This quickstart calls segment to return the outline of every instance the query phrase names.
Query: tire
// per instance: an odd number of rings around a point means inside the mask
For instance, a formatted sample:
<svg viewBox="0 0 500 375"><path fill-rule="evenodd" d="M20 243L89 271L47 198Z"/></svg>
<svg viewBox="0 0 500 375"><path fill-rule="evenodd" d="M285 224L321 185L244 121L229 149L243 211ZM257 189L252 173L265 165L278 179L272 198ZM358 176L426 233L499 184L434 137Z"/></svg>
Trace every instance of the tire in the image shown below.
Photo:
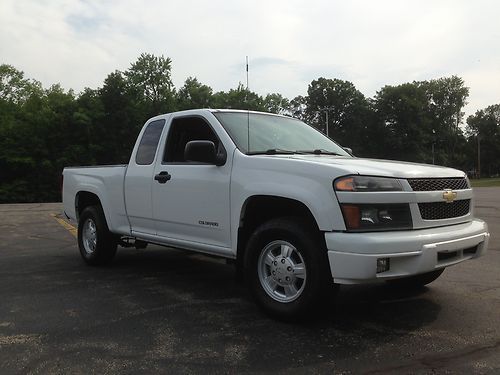
<svg viewBox="0 0 500 375"><path fill-rule="evenodd" d="M420 288L434 281L444 272L444 268L442 269L433 271L413 276L398 279L388 280L387 282L391 285L400 288L404 288L413 289Z"/></svg>
<svg viewBox="0 0 500 375"><path fill-rule="evenodd" d="M81 256L87 264L95 266L109 264L116 254L117 248L117 242L113 234L109 231L103 211L100 206L89 206L84 209L79 218L78 231L78 243Z"/></svg>
<svg viewBox="0 0 500 375"><path fill-rule="evenodd" d="M326 248L318 232L310 228L308 224L294 218L277 218L269 221L258 227L250 237L245 253L244 270L247 283L258 305L267 313L277 319L288 321L302 320L310 315L320 303L332 297L329 292L334 288L329 266Z"/></svg>

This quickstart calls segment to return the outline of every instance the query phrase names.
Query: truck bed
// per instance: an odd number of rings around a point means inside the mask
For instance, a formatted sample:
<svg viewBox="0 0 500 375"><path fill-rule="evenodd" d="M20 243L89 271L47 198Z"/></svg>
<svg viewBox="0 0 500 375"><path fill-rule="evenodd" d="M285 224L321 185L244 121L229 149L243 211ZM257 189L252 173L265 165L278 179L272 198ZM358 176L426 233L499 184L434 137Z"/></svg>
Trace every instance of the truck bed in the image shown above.
<svg viewBox="0 0 500 375"><path fill-rule="evenodd" d="M103 207L109 229L116 233L130 234L130 228L127 217L123 192L124 179L128 165L125 164L121 165L86 166L76 167L68 167L63 170L63 176L64 180L63 189L63 201L65 209L65 214L72 220L76 222L78 221L77 205L69 204L69 200L74 198L80 191L85 191L85 194L95 194L99 199Z"/></svg>

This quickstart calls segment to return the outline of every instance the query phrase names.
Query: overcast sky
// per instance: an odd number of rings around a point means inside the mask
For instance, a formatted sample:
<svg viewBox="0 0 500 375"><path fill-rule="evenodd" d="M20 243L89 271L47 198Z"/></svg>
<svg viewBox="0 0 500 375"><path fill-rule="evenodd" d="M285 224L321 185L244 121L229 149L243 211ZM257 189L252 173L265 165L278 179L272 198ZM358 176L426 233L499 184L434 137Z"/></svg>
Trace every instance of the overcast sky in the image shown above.
<svg viewBox="0 0 500 375"><path fill-rule="evenodd" d="M46 86L59 83L78 92L85 87L101 87L105 76L115 70L126 70L142 51L170 57L173 62L172 76L176 87L180 87L188 76L194 76L217 91L235 88L239 82L246 83L245 56L250 58L250 89L259 93L279 92L290 98L306 94L308 84L317 77L336 78L352 81L359 90L369 97L385 84L394 85L415 80L426 80L455 74L463 78L470 89L469 104L466 108L467 115L492 104L500 104L500 0L470 0L392 0L339 1L335 0L282 1L178 0L0 0L0 63L10 64L25 72L27 77L39 80Z"/></svg>

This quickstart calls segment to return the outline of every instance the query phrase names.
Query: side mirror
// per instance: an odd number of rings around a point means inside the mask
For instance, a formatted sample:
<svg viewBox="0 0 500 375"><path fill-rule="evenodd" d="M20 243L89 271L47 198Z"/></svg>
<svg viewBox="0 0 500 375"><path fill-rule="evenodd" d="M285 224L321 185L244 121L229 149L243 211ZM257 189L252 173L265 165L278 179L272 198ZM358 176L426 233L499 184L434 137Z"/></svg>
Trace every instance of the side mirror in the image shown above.
<svg viewBox="0 0 500 375"><path fill-rule="evenodd" d="M218 166L224 165L226 161L226 157L225 153L221 154L217 154L214 142L210 141L202 140L195 141L191 141L186 144L184 154L184 159L187 161L192 161L205 163L210 164L214 164Z"/></svg>
<svg viewBox="0 0 500 375"><path fill-rule="evenodd" d="M354 156L352 149L348 147L342 147L344 151L345 151L351 155L352 156Z"/></svg>

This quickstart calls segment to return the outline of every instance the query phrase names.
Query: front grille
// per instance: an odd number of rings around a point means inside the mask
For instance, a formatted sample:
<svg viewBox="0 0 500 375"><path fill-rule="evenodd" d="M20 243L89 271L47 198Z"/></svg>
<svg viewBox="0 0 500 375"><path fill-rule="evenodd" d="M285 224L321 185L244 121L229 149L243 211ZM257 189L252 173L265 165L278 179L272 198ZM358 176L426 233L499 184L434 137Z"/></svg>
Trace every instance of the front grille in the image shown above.
<svg viewBox="0 0 500 375"><path fill-rule="evenodd" d="M459 200L451 203L443 202L420 203L418 204L421 216L423 220L436 220L454 218L466 215L470 212L470 200Z"/></svg>
<svg viewBox="0 0 500 375"><path fill-rule="evenodd" d="M414 179L408 179L408 183L409 183L413 191L434 191L445 190L449 189L454 190L468 189L469 187L466 178L426 178L424 179L418 178Z"/></svg>

